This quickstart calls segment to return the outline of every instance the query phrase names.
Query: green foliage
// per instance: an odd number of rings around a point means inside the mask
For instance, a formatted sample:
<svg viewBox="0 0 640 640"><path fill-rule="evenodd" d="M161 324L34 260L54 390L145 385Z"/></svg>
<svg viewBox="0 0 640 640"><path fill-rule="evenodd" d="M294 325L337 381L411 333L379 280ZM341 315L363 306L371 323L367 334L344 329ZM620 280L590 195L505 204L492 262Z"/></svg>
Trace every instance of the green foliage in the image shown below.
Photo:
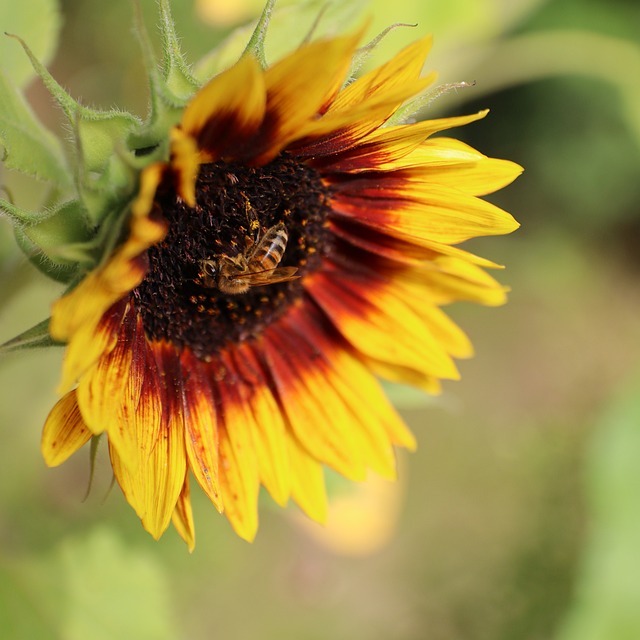
<svg viewBox="0 0 640 640"><path fill-rule="evenodd" d="M32 43L34 54L46 65L51 59L57 46L61 23L61 19L57 0L30 0L26 2L12 2L6 1L0 3L0 59L11 83L19 87L24 87L35 75L34 71L28 60L15 48L15 44L1 34L12 33Z"/></svg>
<svg viewBox="0 0 640 640"><path fill-rule="evenodd" d="M51 639L78 640L112 640L116 638L135 638L139 640L172 640L179 637L172 616L168 593L168 581L156 558L152 555L125 546L109 529L98 529L85 536L81 535L63 540L58 547L49 552L28 560L6 562L0 566L0 627L3 637L22 640L47 640Z"/></svg>
<svg viewBox="0 0 640 640"><path fill-rule="evenodd" d="M69 185L71 177L65 163L62 147L60 143L36 118L28 104L12 82L9 69L0 69L0 148L2 152L2 162L6 167L56 185L61 188ZM20 49L15 41L5 38L16 49Z"/></svg>
<svg viewBox="0 0 640 640"><path fill-rule="evenodd" d="M602 419L592 441L587 470L590 508L592 516L589 542L584 558L574 606L569 615L564 629L557 640L635 640L640 637L640 615L637 608L640 598L640 554L637 547L640 536L640 503L638 490L640 486L640 398L638 391L640 376L636 376L612 404Z"/></svg>

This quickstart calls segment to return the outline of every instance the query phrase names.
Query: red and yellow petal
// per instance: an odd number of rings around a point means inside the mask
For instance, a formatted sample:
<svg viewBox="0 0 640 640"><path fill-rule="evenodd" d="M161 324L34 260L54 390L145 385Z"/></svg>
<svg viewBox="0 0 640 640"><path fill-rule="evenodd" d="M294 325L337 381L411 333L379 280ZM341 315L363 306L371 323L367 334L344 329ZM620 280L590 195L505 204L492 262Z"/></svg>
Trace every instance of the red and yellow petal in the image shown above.
<svg viewBox="0 0 640 640"><path fill-rule="evenodd" d="M212 388L212 381L208 364L197 359L189 350L185 350L181 357L180 385L181 406L184 417L186 451L190 467L198 483L217 509L222 513L223 507L219 476L219 449L218 414Z"/></svg>
<svg viewBox="0 0 640 640"><path fill-rule="evenodd" d="M111 442L109 447L112 465L116 478L128 502L134 509L141 520L144 527L155 539L159 539L166 529L174 513L183 486L186 469L186 462L183 445L180 441L182 435L181 430L170 423L156 441L151 451L147 451L147 457L140 456L137 466L132 470L127 461L123 460Z"/></svg>
<svg viewBox="0 0 640 640"><path fill-rule="evenodd" d="M363 264L374 264L385 261L389 267L428 267L429 263L434 262L446 255L485 268L502 268L500 265L453 246L423 239L418 240L409 236L398 237L387 234L382 229L360 224L357 220L344 217L335 216L329 219L329 227L336 240L336 251L353 259L354 254Z"/></svg>
<svg viewBox="0 0 640 640"><path fill-rule="evenodd" d="M360 430L363 435L360 445L365 456L368 467L384 477L391 478L396 477L395 457L388 444L393 444L413 450L416 446L415 438L406 426L389 401L377 381L358 356L350 350L325 328L321 328L322 322L311 309L307 309L307 314L296 321L296 326L300 326L300 331L307 335L325 356L331 367L331 382L338 393L345 399L360 424Z"/></svg>
<svg viewBox="0 0 640 640"><path fill-rule="evenodd" d="M315 459L329 465L348 478L361 481L366 476L366 466L362 456L362 451L358 448L357 425L349 409L326 375L325 367L320 367L322 354L274 324L266 337L263 348L266 364L273 378L282 409L286 416L288 425L296 439Z"/></svg>
<svg viewBox="0 0 640 640"><path fill-rule="evenodd" d="M44 426L41 441L41 448L44 459L48 466L53 467L60 465L90 440L92 433L85 424L78 406L75 389L66 394L58 401L49 414Z"/></svg>
<svg viewBox="0 0 640 640"><path fill-rule="evenodd" d="M427 37L408 46L389 62L357 79L342 90L329 105L322 117L308 122L298 128L298 135L292 150L296 155L305 156L312 159L335 154L347 150L372 134L392 115L401 104L425 89L435 80L435 73L421 78L420 73L431 44L431 38Z"/></svg>
<svg viewBox="0 0 640 640"><path fill-rule="evenodd" d="M99 318L77 328L71 337L65 352L62 370L62 378L58 388L59 393L67 391L104 355L109 353L116 346L117 340L125 310L125 305L115 304ZM54 305L52 320L59 318L61 313L68 314L70 309ZM65 301L63 297L58 303ZM74 295L75 291L68 295Z"/></svg>
<svg viewBox="0 0 640 640"><path fill-rule="evenodd" d="M109 349L105 349L96 363L81 377L77 390L78 402L88 427L94 434L99 434L116 424L119 418L121 403L129 389L129 381L134 351L133 345L136 338L143 339L135 330L136 318L130 304L122 301L117 306L122 309L117 315L118 325L114 332L114 340Z"/></svg>
<svg viewBox="0 0 640 640"><path fill-rule="evenodd" d="M307 285L307 290L340 332L357 350L369 358L423 372L425 375L448 379L459 379L459 374L451 358L424 321L408 304L381 281L366 277L357 281L353 275L347 276L337 270L330 273L326 271L315 274Z"/></svg>
<svg viewBox="0 0 640 640"><path fill-rule="evenodd" d="M265 72L265 80L267 91L267 103L265 119L265 127L260 139L256 141L257 150L254 162L258 164L266 163L274 157L291 142L301 137L301 131L322 111L324 106L335 95L346 78L357 43L362 35L360 31L353 35L318 41L305 45L269 68Z"/></svg>
<svg viewBox="0 0 640 640"><path fill-rule="evenodd" d="M255 427L252 432L254 448L256 455L260 480L277 504L284 506L288 501L291 491L291 475L287 441L288 436L282 412L262 371L258 358L251 347L242 344L228 356L230 365L250 391L245 401L252 413Z"/></svg>
<svg viewBox="0 0 640 640"><path fill-rule="evenodd" d="M314 159L337 154L350 148L365 139L381 126L396 110L404 102L426 88L433 81L433 77L417 78L411 83L397 88L391 92L383 93L370 100L350 109L327 113L317 119L310 121L299 129L296 139L288 150L293 155L303 158L313 164Z"/></svg>
<svg viewBox="0 0 640 640"><path fill-rule="evenodd" d="M333 213L351 218L362 224L369 225L401 238L409 237L418 241L434 241L446 244L456 244L475 237L510 233L520 226L510 214L492 204L459 191L441 185L403 182L395 185L390 182L360 178L342 186L332 201Z"/></svg>
<svg viewBox="0 0 640 640"><path fill-rule="evenodd" d="M267 93L266 95L265 75L256 59L250 55L245 55L234 66L215 77L197 93L185 110L180 127L184 133L194 139L201 154L201 162L212 162L222 158L242 156L239 150L246 149L249 142L254 139L262 124L265 117Z"/></svg>
<svg viewBox="0 0 640 640"><path fill-rule="evenodd" d="M430 120L410 125L402 125L378 128L348 148L331 156L315 158L310 161L312 165L331 173L353 173L401 169L407 166L415 166L416 162L409 159L413 153L417 154L422 145L427 144L428 139L433 133L456 126L461 126L485 117L489 111L485 110L468 116ZM436 147L440 138L434 140Z"/></svg>
<svg viewBox="0 0 640 640"><path fill-rule="evenodd" d="M344 475L362 480L368 468L386 477L395 477L395 458L391 444L398 443L413 446L414 440L384 397L373 377L347 349L347 345L340 342L339 337L308 303L292 312L280 325L266 333L264 347L266 360L272 373L284 411L287 415L296 440L317 459L330 465Z"/></svg>
<svg viewBox="0 0 640 640"><path fill-rule="evenodd" d="M157 539L167 529L183 486L187 467L184 431L184 419L173 383L174 377L172 373L177 365L177 357L172 347L162 344L152 344L134 354L132 373L129 378L130 388L121 399L120 414L118 420L108 428L110 451L114 473L128 501L141 519L146 530Z"/></svg>

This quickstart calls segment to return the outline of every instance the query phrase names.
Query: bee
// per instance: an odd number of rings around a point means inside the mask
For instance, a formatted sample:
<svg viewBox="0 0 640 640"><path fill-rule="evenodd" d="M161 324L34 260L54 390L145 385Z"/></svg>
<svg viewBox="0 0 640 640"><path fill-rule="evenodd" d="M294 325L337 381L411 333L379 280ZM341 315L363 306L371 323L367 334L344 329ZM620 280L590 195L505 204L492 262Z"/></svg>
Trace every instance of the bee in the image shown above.
<svg viewBox="0 0 640 640"><path fill-rule="evenodd" d="M301 277L296 274L298 267L279 267L287 245L288 235L284 222L280 222L266 230L263 236L255 241L248 237L245 251L234 256L223 254L212 259L200 260L201 271L199 275L204 286L217 289L226 294L242 294L247 292L251 287L262 286L290 281Z"/></svg>

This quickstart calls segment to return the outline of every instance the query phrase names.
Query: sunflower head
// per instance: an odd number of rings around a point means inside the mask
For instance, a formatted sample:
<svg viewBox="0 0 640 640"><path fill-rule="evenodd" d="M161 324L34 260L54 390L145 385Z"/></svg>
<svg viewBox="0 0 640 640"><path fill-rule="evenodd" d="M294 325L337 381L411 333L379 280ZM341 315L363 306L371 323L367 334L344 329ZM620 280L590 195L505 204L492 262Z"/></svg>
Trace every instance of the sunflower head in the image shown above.
<svg viewBox="0 0 640 640"><path fill-rule="evenodd" d="M509 214L478 198L511 182L521 170L513 163L487 157L455 139L433 134L483 118L487 113L402 124L397 117L419 103L435 76L421 74L432 39L420 38L387 63L354 79L351 74L363 32L305 41L278 62L265 64L263 45L270 3L241 59L200 87L182 60L165 2L160 2L166 54L162 73L149 63L152 104L147 122L121 114L103 115L73 107L44 69L39 71L60 103L68 106L81 150L101 139L84 132L103 132L103 147L83 156L72 210L91 224L83 241L71 245L86 247L82 260L71 261L68 292L55 303L47 331L54 341L66 345L59 401L46 420L41 447L47 464L58 465L92 438L106 433L115 478L145 527L157 539L171 522L192 548L195 537L190 504L190 481L192 477L242 538L252 539L257 531L257 499L261 484L281 506L292 498L312 519L323 520L327 506L321 468L326 464L352 480L363 480L371 470L386 478L395 477L395 447L415 448L415 441L382 392L376 377L410 383L437 393L440 380L458 378L454 359L471 355L471 344L440 307L460 299L492 305L504 302L505 290L484 269L497 266L456 246L468 238L511 232L517 225Z"/></svg>

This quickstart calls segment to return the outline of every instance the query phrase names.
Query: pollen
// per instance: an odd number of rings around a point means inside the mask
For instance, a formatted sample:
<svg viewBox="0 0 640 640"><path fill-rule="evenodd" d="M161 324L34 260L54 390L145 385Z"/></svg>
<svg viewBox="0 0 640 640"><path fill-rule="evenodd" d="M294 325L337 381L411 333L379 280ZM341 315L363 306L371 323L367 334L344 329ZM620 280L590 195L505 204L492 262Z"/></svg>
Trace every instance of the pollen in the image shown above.
<svg viewBox="0 0 640 640"><path fill-rule="evenodd" d="M302 279L320 267L322 261L332 250L332 241L326 223L330 210L331 192L314 169L284 154L263 167L251 167L220 162L202 165L196 186L196 208L190 209L178 198L172 183L162 184L156 196L156 202L170 228L164 241L149 250L149 273L133 293L141 313L146 334L152 340L169 342L180 347L188 347L199 358L207 360L230 343L238 343L258 337L268 325L278 319L303 294ZM226 293L214 284L216 279L205 273L202 265L206 263L208 272L223 260L231 264L244 260L268 230L283 223L289 238L277 266L295 271L297 277L287 281L251 286L241 294Z"/></svg>

